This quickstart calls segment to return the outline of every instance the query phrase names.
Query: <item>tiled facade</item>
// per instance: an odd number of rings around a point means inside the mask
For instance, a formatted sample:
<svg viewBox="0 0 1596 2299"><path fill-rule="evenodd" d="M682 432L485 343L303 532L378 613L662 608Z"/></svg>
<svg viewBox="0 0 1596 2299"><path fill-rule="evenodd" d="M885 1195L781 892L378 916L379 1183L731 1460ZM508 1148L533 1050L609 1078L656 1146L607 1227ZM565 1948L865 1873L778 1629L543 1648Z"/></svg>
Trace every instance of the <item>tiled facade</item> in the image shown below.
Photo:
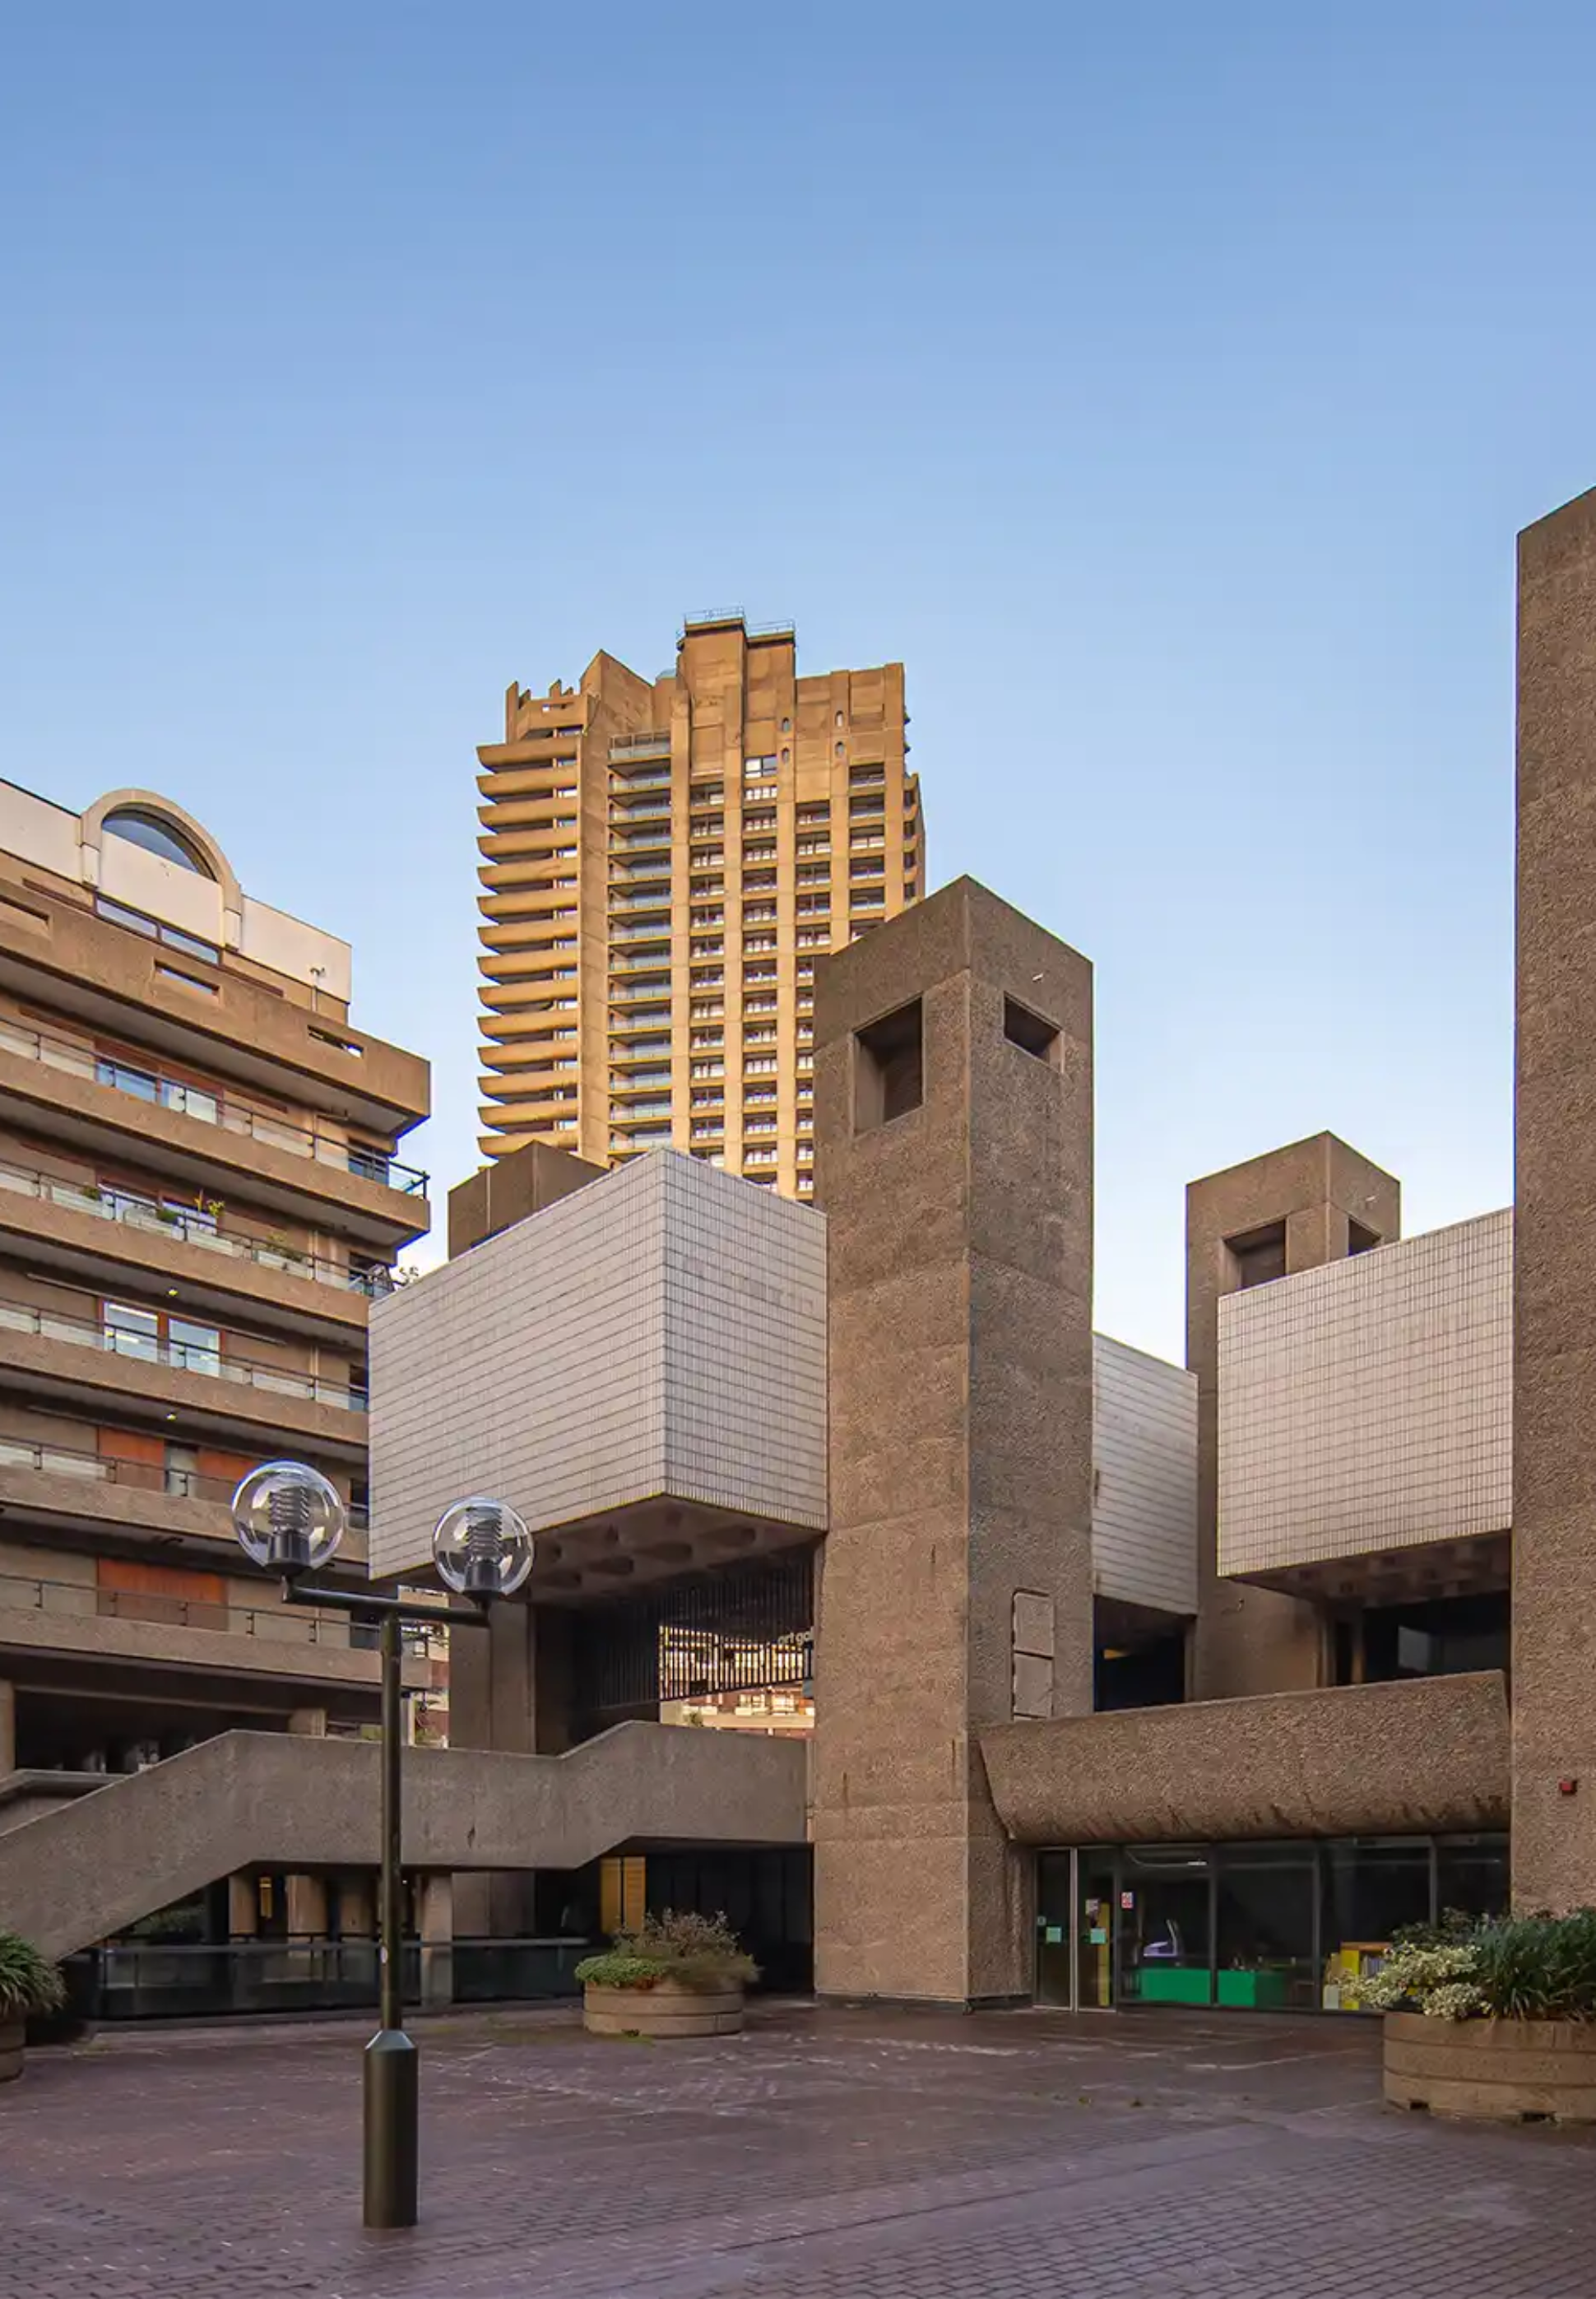
<svg viewBox="0 0 1596 2299"><path fill-rule="evenodd" d="M1094 1370L1092 1541L1096 1594L1179 1617L1195 1613L1196 1382L1187 1371L1099 1333L1094 1336Z"/></svg>
<svg viewBox="0 0 1596 2299"><path fill-rule="evenodd" d="M433 1526L447 1503L472 1490L492 1490L513 1503L536 1531L586 1526L588 1534L542 1544L537 1573L585 1572L589 1587L606 1585L602 1520L639 1504L669 1500L759 1520L772 1542L823 1531L825 1520L825 1244L821 1217L688 1158L650 1157L588 1184L380 1304L373 1315L375 1572L389 1574L426 1566Z"/></svg>
<svg viewBox="0 0 1596 2299"><path fill-rule="evenodd" d="M1227 1295L1220 1303L1219 1562L1223 1575L1293 1575L1300 1587L1311 1567L1333 1589L1336 1565L1377 1553L1482 1541L1511 1525L1512 1212L1505 1210Z"/></svg>

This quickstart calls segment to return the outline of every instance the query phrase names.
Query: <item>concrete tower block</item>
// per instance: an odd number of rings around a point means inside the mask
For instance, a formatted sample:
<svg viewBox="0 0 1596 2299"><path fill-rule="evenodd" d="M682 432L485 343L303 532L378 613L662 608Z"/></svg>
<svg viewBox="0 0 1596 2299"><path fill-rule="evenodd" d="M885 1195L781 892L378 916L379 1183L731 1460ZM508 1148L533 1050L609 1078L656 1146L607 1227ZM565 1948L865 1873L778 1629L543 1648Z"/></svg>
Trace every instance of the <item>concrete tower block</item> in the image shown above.
<svg viewBox="0 0 1596 2299"><path fill-rule="evenodd" d="M1027 1863L1007 1841L992 1805L975 1736L985 1724L1088 1712L1092 1699L1092 1024L1089 963L967 878L839 953L818 968L815 1075L817 1195L828 1216L831 1522L821 1579L814 1820L819 1992L964 2004L1030 1996L1033 1923Z"/></svg>
<svg viewBox="0 0 1596 2299"><path fill-rule="evenodd" d="M1218 1578L1219 1301L1222 1295L1332 1262L1400 1237L1400 1183L1332 1133L1324 1132L1190 1183L1187 1200L1187 1365L1198 1382L1198 1617L1191 1647L1190 1696L1197 1700L1311 1689L1322 1682L1322 1636L1316 1609L1297 1598Z"/></svg>
<svg viewBox="0 0 1596 2299"><path fill-rule="evenodd" d="M1515 1334L1513 1386L1513 1897L1519 1907L1560 1910L1596 1901L1596 493L1592 491L1528 529L1519 537Z"/></svg>

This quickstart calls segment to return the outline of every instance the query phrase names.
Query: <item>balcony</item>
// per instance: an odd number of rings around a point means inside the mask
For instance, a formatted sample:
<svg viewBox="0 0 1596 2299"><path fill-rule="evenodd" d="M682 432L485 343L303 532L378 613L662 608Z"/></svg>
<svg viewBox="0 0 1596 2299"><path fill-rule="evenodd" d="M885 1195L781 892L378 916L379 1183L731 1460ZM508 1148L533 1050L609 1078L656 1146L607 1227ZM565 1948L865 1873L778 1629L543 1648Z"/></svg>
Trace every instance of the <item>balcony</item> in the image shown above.
<svg viewBox="0 0 1596 2299"><path fill-rule="evenodd" d="M361 1348L368 1301L393 1290L393 1276L386 1266L346 1265L223 1224L217 1216L194 1208L160 1205L124 1189L75 1183L6 1159L0 1159L0 1243L25 1253L33 1263L86 1275L111 1274L125 1284L150 1275L178 1281L189 1306L219 1306L223 1312L247 1300L264 1324L302 1332L325 1324L327 1337Z"/></svg>
<svg viewBox="0 0 1596 2299"><path fill-rule="evenodd" d="M622 916L632 912L663 913L661 931L668 929L671 897L667 880L657 892L626 892L622 893L612 890L609 899L609 909L612 916Z"/></svg>
<svg viewBox="0 0 1596 2299"><path fill-rule="evenodd" d="M656 1095L649 1099L612 1103L610 1115L612 1125L645 1125L656 1119L668 1119L671 1114L671 1099L668 1093L663 1096ZM668 1138L668 1125L665 1130Z"/></svg>
<svg viewBox="0 0 1596 2299"><path fill-rule="evenodd" d="M206 1070L219 1068L246 1086L346 1117L376 1133L400 1134L429 1113L428 1065L419 1058L355 1029L335 1015L276 994L234 967L227 952L219 967L193 961L57 896L35 891L27 897L33 917L19 910L0 911L0 986L27 1000L43 1000L94 1029L163 1050L170 1057Z"/></svg>
<svg viewBox="0 0 1596 2299"><path fill-rule="evenodd" d="M671 736L668 730L656 730L612 740L608 755L612 766L626 760L661 757L668 759L671 751Z"/></svg>
<svg viewBox="0 0 1596 2299"><path fill-rule="evenodd" d="M71 1656L81 1661L198 1670L212 1674L260 1676L323 1688L376 1688L380 1679L380 1654L366 1639L372 1633L346 1615L281 1604L253 1606L135 1592L87 1583L0 1575L0 1653L8 1674L27 1673L30 1656ZM403 1681L413 1689L431 1689L431 1661L414 1653L404 1656Z"/></svg>
<svg viewBox="0 0 1596 2299"><path fill-rule="evenodd" d="M199 1561L223 1556L236 1562L236 1540L231 1521L232 1479L0 1434L0 1510L13 1534L25 1528L79 1533L90 1527L152 1537L166 1554L191 1548ZM368 1557L368 1512L352 1505L338 1565L364 1569Z"/></svg>
<svg viewBox="0 0 1596 2299"><path fill-rule="evenodd" d="M223 1427L252 1439L264 1432L301 1436L348 1457L359 1458L366 1443L367 1394L360 1387L250 1357L248 1334L221 1334L211 1341L162 1338L0 1297L0 1365L12 1388L57 1398L89 1411L109 1408L140 1418ZM241 1344L237 1355L223 1349L223 1340Z"/></svg>
<svg viewBox="0 0 1596 2299"><path fill-rule="evenodd" d="M625 804L612 796L610 817L612 834L622 833L631 826L668 820L671 813L671 800L667 792Z"/></svg>
<svg viewBox="0 0 1596 2299"><path fill-rule="evenodd" d="M625 1095L650 1092L663 1087L668 1089L671 1079L671 1069L668 1064L639 1069L630 1074L623 1072L612 1073L610 1083L612 1094Z"/></svg>
<svg viewBox="0 0 1596 2299"><path fill-rule="evenodd" d="M663 1057L668 1058L673 1050L673 1041L669 1036L652 1035L633 1039L628 1043L610 1046L609 1056L612 1064L631 1063L654 1063Z"/></svg>
<svg viewBox="0 0 1596 2299"><path fill-rule="evenodd" d="M374 1237L386 1244L409 1241L427 1228L426 1174L375 1149L351 1143L330 1127L300 1124L221 1091L171 1078L158 1068L98 1056L90 1047L5 1018L0 1020L0 1089L25 1106L40 1129L114 1156L134 1156L146 1164L154 1147L169 1150L170 1168L200 1185L214 1187L219 1172L233 1171L249 1179L251 1197L279 1209L285 1201L303 1218L307 1201L322 1224Z"/></svg>

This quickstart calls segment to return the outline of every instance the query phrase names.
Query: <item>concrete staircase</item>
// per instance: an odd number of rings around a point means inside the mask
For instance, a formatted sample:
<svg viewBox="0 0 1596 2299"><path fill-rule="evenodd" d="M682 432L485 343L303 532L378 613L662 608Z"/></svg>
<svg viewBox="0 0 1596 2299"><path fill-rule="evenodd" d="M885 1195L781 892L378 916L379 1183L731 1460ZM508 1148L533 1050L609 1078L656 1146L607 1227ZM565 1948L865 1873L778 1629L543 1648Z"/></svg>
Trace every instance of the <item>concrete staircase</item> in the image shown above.
<svg viewBox="0 0 1596 2299"><path fill-rule="evenodd" d="M376 1868L379 1861L379 1752L374 1744L282 1733L228 1732L138 1774L120 1778L0 1834L0 1921L56 1958L95 1943L235 1871ZM575 1869L624 1845L799 1845L806 1839L807 1745L772 1737L627 1722L558 1757L409 1748L404 1758L404 1850L406 1869L434 1871Z"/></svg>

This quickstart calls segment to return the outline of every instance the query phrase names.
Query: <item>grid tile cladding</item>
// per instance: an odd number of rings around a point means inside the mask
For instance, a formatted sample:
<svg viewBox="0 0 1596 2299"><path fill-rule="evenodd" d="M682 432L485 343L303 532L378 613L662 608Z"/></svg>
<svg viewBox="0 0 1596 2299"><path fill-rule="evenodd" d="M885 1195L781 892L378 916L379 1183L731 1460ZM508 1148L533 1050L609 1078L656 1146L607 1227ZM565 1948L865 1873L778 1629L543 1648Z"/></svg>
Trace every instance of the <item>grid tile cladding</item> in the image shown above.
<svg viewBox="0 0 1596 2299"><path fill-rule="evenodd" d="M512 1502L536 1531L662 1495L706 1499L818 1530L824 1527L824 1232L823 1216L696 1161L660 1151L586 1186L377 1305L371 1324L372 1569L377 1576L417 1569L429 1561L431 1528L451 1500L484 1490Z"/></svg>
<svg viewBox="0 0 1596 2299"><path fill-rule="evenodd" d="M1096 1594L1184 1615L1196 1611L1196 1382L1195 1374L1101 1334L1094 1335L1094 1496L1092 1522L1094 1581Z"/></svg>
<svg viewBox="0 0 1596 2299"><path fill-rule="evenodd" d="M823 1218L812 1209L766 1193L691 1158L659 1157L664 1194L664 1409L666 1489L680 1497L823 1530L826 1522L826 1245Z"/></svg>
<svg viewBox="0 0 1596 2299"><path fill-rule="evenodd" d="M1225 1297L1220 1303L1219 1570L1243 1575L1501 1531L1510 1525L1512 1215L1510 1208Z"/></svg>

